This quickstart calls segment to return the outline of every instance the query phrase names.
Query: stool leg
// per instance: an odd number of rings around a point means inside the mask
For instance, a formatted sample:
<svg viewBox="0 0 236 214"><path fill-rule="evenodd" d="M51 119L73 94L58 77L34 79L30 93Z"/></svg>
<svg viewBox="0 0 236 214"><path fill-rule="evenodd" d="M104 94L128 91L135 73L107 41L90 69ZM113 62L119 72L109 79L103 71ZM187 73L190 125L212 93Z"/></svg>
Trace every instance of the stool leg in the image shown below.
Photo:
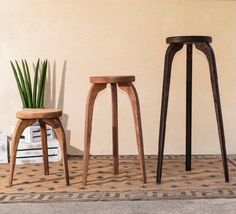
<svg viewBox="0 0 236 214"><path fill-rule="evenodd" d="M64 130L60 120L58 119L60 118L53 118L51 119L42 119L42 121L51 126L54 130L59 142L62 155L62 159L64 167L64 171L65 175L66 184L69 185L69 173L68 166L67 153L66 140Z"/></svg>
<svg viewBox="0 0 236 214"><path fill-rule="evenodd" d="M92 125L93 109L95 100L99 92L106 88L106 84L93 84L90 89L87 99L86 107L85 122L84 141L84 158L83 177L83 185L86 185L87 183L88 167L89 159L90 147L91 137Z"/></svg>
<svg viewBox="0 0 236 214"><path fill-rule="evenodd" d="M218 128L218 132L220 141L221 152L225 179L226 182L229 182L229 180L228 166L227 157L224 131L223 122L222 111L221 106L219 89L217 72L216 63L214 52L212 48L209 43L196 43L195 45L197 49L198 49L203 52L206 56L209 64L210 72L211 83L212 87L214 102L216 116Z"/></svg>
<svg viewBox="0 0 236 214"><path fill-rule="evenodd" d="M14 171L16 159L17 151L18 146L21 135L26 127L27 127L35 123L37 121L35 120L18 120L18 121L15 128L12 138L11 146L11 150L10 167L9 185L10 186L12 186Z"/></svg>
<svg viewBox="0 0 236 214"><path fill-rule="evenodd" d="M39 120L40 128L41 132L41 136L42 150L43 155L44 171L45 175L49 175L49 171L48 154L48 150L47 139L47 135L46 124L41 120Z"/></svg>
<svg viewBox="0 0 236 214"><path fill-rule="evenodd" d="M186 87L186 164L185 162L186 167L186 171L191 171L191 157L192 131L192 44L187 44L187 62Z"/></svg>
<svg viewBox="0 0 236 214"><path fill-rule="evenodd" d="M113 167L114 165L113 172L114 174L118 174L119 172L119 164L118 147L118 118L117 95L117 87L116 83L111 83L111 87L112 101L112 129L113 147Z"/></svg>
<svg viewBox="0 0 236 214"><path fill-rule="evenodd" d="M135 88L132 83L123 83L125 84L119 83L118 86L128 94L131 101L131 103L133 111L134 121L135 125L136 135L137 140L139 157L140 161L140 165L142 173L142 179L143 183L147 183L146 172L145 165L145 161L143 143L143 137L142 132L141 117L140 108L138 96L137 92Z"/></svg>
<svg viewBox="0 0 236 214"><path fill-rule="evenodd" d="M165 59L164 72L163 83L162 94L161 113L160 119L159 134L159 138L158 157L157 172L156 181L159 185L161 182L162 166L163 162L164 142L165 138L166 124L167 113L168 105L169 92L171 73L171 68L173 59L175 55L178 51L182 49L183 45L184 44L175 43L177 44L170 44L166 52Z"/></svg>

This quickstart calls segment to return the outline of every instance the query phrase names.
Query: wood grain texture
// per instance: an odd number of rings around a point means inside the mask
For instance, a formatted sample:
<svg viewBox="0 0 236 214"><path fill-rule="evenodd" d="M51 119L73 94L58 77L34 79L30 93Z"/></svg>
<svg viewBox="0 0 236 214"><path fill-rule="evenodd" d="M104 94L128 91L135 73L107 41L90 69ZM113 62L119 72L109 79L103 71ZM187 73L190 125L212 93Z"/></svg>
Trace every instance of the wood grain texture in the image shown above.
<svg viewBox="0 0 236 214"><path fill-rule="evenodd" d="M141 119L140 106L137 92L133 84L131 83L120 83L118 84L121 89L127 93L130 99L132 107L134 119L135 128L137 141L138 149L140 164L142 175L142 179L143 183L147 183L146 172L145 163L144 152L143 141L142 126Z"/></svg>
<svg viewBox="0 0 236 214"><path fill-rule="evenodd" d="M192 44L187 44L186 59L186 154L185 165L186 171L191 171L191 166L192 140Z"/></svg>
<svg viewBox="0 0 236 214"><path fill-rule="evenodd" d="M17 152L17 148L19 143L20 138L25 128L29 126L34 124L36 121L36 119L28 120L21 120L19 119L15 127L15 129L12 137L11 148L10 166L9 187L10 186L12 186L14 172L16 159Z"/></svg>
<svg viewBox="0 0 236 214"><path fill-rule="evenodd" d="M140 107L137 92L135 88L132 83L134 78L130 79L126 76L122 76L125 78L120 81L122 79L110 79L110 77L103 77L104 84L98 83L92 84L91 88L88 95L86 107L85 125L84 148L84 157L83 180L83 185L87 184L88 169L90 146L91 136L93 111L94 103L98 93L102 90L106 88L107 83L111 84L112 109L112 125L113 147L113 170L114 174L119 174L119 170L118 141L118 118L117 95L117 85L128 94L129 98L130 98L133 111L135 127L139 155L140 165L142 173L142 177L143 183L147 183L145 164L144 156L143 139L141 121ZM111 82L111 80L114 81L116 80L116 82ZM127 82L121 82L125 80Z"/></svg>
<svg viewBox="0 0 236 214"><path fill-rule="evenodd" d="M118 135L118 113L117 96L117 84L115 83L111 83L111 88L112 106L112 131L113 149L113 174L118 174L119 172L119 160Z"/></svg>
<svg viewBox="0 0 236 214"><path fill-rule="evenodd" d="M176 36L174 37L167 37L166 39L166 43L170 44L171 43L189 43L204 42L208 42L208 43L212 42L212 37L208 36Z"/></svg>
<svg viewBox="0 0 236 214"><path fill-rule="evenodd" d="M108 84L92 84L92 85L88 94L86 106L85 121L84 140L84 158L83 177L83 185L86 185L87 183L88 169L89 159L90 147L91 141L92 123L93 112L94 104L96 98L99 92L105 89L107 85Z"/></svg>
<svg viewBox="0 0 236 214"><path fill-rule="evenodd" d="M25 109L22 111L20 111L16 113L16 117L20 119L35 119L54 118L61 117L62 115L62 110L54 109Z"/></svg>
<svg viewBox="0 0 236 214"><path fill-rule="evenodd" d="M39 120L41 135L42 151L43 155L44 171L45 175L49 175L49 171L48 154L48 150L47 139L47 135L46 124L41 120Z"/></svg>
<svg viewBox="0 0 236 214"><path fill-rule="evenodd" d="M31 110L25 110L17 113L17 116L22 118L18 120L12 139L11 159L10 164L10 170L9 185L12 186L13 177L15 165L17 149L19 142L20 137L25 128L35 123L38 118L39 122L41 131L42 147L43 152L44 170L45 175L49 175L48 154L47 139L47 135L46 124L51 125L54 130L59 141L61 150L63 163L64 167L66 184L69 185L69 172L68 168L67 155L66 140L64 130L62 126L61 122L57 116L61 116L63 111L54 109L55 110L49 109L33 109L35 110L29 109ZM34 119L28 119L32 117ZM55 116L55 118L51 117Z"/></svg>
<svg viewBox="0 0 236 214"><path fill-rule="evenodd" d="M59 142L62 155L62 158L64 169L66 183L67 185L71 184L69 182L69 173L68 166L67 153L66 140L64 130L60 120L58 119L60 118L53 118L51 119L42 119L43 122L51 126L54 130Z"/></svg>
<svg viewBox="0 0 236 214"><path fill-rule="evenodd" d="M229 182L228 163L226 150L225 139L224 128L223 123L223 119L221 105L219 89L218 79L216 63L214 51L213 50L209 43L196 43L195 45L197 49L198 49L203 52L206 56L208 61L210 72L210 76L212 88L214 102L216 118L217 120L218 132L220 143L221 152L225 179L226 182Z"/></svg>
<svg viewBox="0 0 236 214"><path fill-rule="evenodd" d="M161 183L161 179L163 160L164 146L166 127L166 122L168 106L169 90L170 86L171 72L172 62L175 55L178 51L182 49L183 45L184 44L176 43L172 43L174 44L170 44L166 52L165 59L164 71L163 82L162 94L161 109L160 123L159 130L159 138L158 155L157 172L156 181L159 185Z"/></svg>
<svg viewBox="0 0 236 214"><path fill-rule="evenodd" d="M95 77L90 77L90 82L93 83L119 83L134 82L135 80L135 76L93 76Z"/></svg>

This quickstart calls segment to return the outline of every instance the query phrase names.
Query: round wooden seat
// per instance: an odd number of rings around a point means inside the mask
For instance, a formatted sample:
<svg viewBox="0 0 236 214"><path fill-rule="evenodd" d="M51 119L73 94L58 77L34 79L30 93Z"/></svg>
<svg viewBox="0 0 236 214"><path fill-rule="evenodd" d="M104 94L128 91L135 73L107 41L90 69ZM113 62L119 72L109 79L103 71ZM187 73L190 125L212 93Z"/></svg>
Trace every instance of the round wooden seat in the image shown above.
<svg viewBox="0 0 236 214"><path fill-rule="evenodd" d="M212 41L212 37L208 36L178 36L174 37L167 37L166 39L166 43L170 44L171 43L193 43L206 42L211 43Z"/></svg>
<svg viewBox="0 0 236 214"><path fill-rule="evenodd" d="M90 77L90 82L93 83L102 83L100 84L109 83L121 83L134 82L135 80L135 76L93 76L95 77Z"/></svg>
<svg viewBox="0 0 236 214"><path fill-rule="evenodd" d="M62 110L54 109L25 109L25 110L17 112L16 115L17 118L22 119L44 119L57 118L62 116Z"/></svg>

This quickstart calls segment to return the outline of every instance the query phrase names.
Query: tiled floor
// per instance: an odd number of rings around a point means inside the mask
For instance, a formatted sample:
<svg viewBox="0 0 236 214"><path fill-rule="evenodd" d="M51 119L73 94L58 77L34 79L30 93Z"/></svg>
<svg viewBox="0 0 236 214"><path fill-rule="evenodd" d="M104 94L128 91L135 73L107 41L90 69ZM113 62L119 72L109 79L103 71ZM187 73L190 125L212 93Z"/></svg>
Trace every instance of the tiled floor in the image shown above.
<svg viewBox="0 0 236 214"><path fill-rule="evenodd" d="M148 183L144 185L141 181L141 173L138 160L136 156L120 156L120 175L112 175L112 158L109 156L92 156L90 162L89 169L88 184L85 188L82 184L82 159L69 159L70 177L71 186L65 186L63 167L61 163L50 163L50 175L45 176L43 172L43 164L21 165L16 165L14 177L13 186L8 188L7 184L9 171L9 164L0 165L0 202L19 201L72 201L76 200L80 201L113 200L146 200L167 199L208 198L232 198L236 197L236 156L229 156L230 183L225 183L223 173L221 160L220 156L193 156L192 167L192 172L185 172L184 160L184 156L166 156L164 161L163 170L162 184L158 186L155 182L156 170L156 156L146 156L146 164Z"/></svg>

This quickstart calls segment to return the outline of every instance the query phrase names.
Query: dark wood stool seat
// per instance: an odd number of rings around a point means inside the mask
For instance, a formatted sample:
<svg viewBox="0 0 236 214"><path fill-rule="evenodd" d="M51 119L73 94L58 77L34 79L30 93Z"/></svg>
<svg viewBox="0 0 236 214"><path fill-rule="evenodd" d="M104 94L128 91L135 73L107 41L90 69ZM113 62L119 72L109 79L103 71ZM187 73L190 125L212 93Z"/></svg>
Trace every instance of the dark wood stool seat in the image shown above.
<svg viewBox="0 0 236 214"><path fill-rule="evenodd" d="M204 42L211 43L212 41L212 37L208 36L177 36L173 37L170 37L166 38L166 42L167 44L174 43L195 43Z"/></svg>
<svg viewBox="0 0 236 214"><path fill-rule="evenodd" d="M88 168L90 152L90 146L92 126L93 109L95 100L99 92L105 89L108 83L111 87L112 107L112 128L113 150L113 173L118 175L119 171L118 163L119 165L118 146L118 116L117 93L117 86L122 90L127 93L130 99L133 111L135 127L138 149L140 163L140 167L142 172L142 179L145 184L146 182L146 175L144 155L143 141L141 121L141 118L139 102L137 91L132 83L135 81L135 76L98 76L94 77L90 77L90 81L92 84L88 95L86 107L85 125L84 138L84 157L83 180L83 185L87 185Z"/></svg>
<svg viewBox="0 0 236 214"><path fill-rule="evenodd" d="M9 185L12 186L14 171L18 146L21 134L22 134L25 128L32 125L38 120L40 126L41 132L41 137L43 156L44 167L44 171L45 175L49 175L48 152L47 139L47 135L46 124L51 125L54 130L59 142L61 150L66 182L67 185L69 185L69 172L68 168L67 155L66 140L64 130L59 117L62 116L62 111L57 109L27 109L17 112L16 116L18 119L12 138L11 147L10 171Z"/></svg>
<svg viewBox="0 0 236 214"><path fill-rule="evenodd" d="M90 77L90 82L93 83L121 83L134 82L135 80L135 76L97 76L93 77Z"/></svg>
<svg viewBox="0 0 236 214"><path fill-rule="evenodd" d="M225 179L226 182L229 182L229 178L227 157L222 113L221 106L219 89L217 72L216 63L214 52L210 44L212 42L212 38L208 36L180 36L176 37L167 37L166 42L170 45L167 49L165 57L164 72L162 94L161 113L159 131L158 163L157 168L156 182L160 184L161 182L164 147L165 135L169 93L171 74L171 68L174 56L179 51L186 45L186 53L187 57L186 62L186 104L186 162L185 160L186 171L191 171L192 133L192 58L193 44L199 50L204 53L208 61L214 102L216 116L218 129L222 159Z"/></svg>

